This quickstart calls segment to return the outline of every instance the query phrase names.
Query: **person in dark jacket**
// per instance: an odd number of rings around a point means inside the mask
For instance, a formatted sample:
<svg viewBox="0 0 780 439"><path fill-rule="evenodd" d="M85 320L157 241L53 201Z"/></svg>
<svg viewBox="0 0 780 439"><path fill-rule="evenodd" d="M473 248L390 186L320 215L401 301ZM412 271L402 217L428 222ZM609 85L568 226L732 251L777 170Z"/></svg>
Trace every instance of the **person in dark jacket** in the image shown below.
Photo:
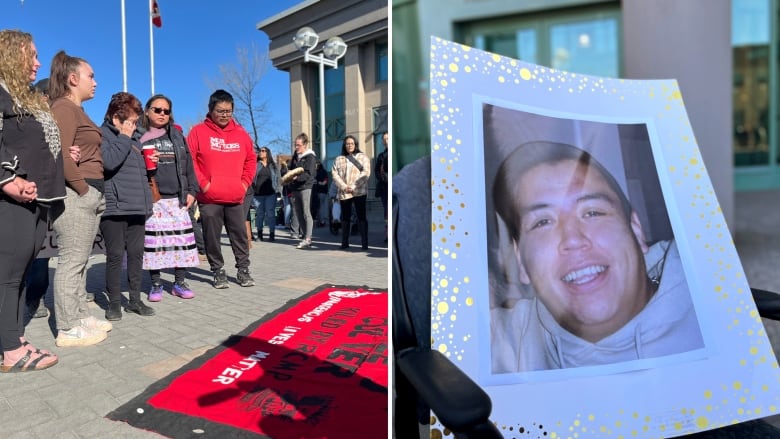
<svg viewBox="0 0 780 439"><path fill-rule="evenodd" d="M270 242L274 242L275 238L276 219L275 210L277 196L281 194L280 173L279 169L273 158L272 153L268 147L262 146L258 153L256 176L253 185L254 196L253 197L253 203L255 210L255 220L257 232L257 239L263 242L263 236L262 232L264 219L269 231L268 237Z"/></svg>
<svg viewBox="0 0 780 439"><path fill-rule="evenodd" d="M388 207L389 187L388 181L389 171L389 150L390 148L388 132L384 131L382 138L382 142L385 147L384 151L377 156L374 167L374 174L376 177L376 183L375 196L380 198L382 204L385 223L385 243L387 239Z"/></svg>
<svg viewBox="0 0 780 439"><path fill-rule="evenodd" d="M141 283L144 248L145 222L152 212L152 198L144 159L141 153L137 125L142 109L140 101L130 93L120 92L112 96L105 115L102 127L102 140L101 147L104 169L106 208L101 219L100 229L104 239L106 252L106 289L109 299L109 304L105 318L110 321L121 320L121 278L123 255L127 252L127 274L129 293L129 301L124 310L144 316L154 315L154 310L141 301Z"/></svg>
<svg viewBox="0 0 780 439"><path fill-rule="evenodd" d="M35 318L45 318L49 316L49 310L44 306L42 306L43 299L49 286L49 257L38 257L32 263L27 272L24 283L26 303L25 321ZM34 89L43 95L48 101L48 78L44 78L35 83ZM78 151L74 159L78 158Z"/></svg>
<svg viewBox="0 0 780 439"><path fill-rule="evenodd" d="M149 271L152 284L148 299L151 303L162 300L164 290L161 280L161 268L174 268L174 283L170 293L183 299L194 298L194 293L185 280L188 267L199 266L198 252L189 209L194 203L198 188L190 152L181 131L174 126L173 118L172 101L166 96L159 94L151 97L146 103L143 118L143 128L147 130L140 138L143 150L154 150L157 154L157 161L153 170L146 169L150 179L154 179L160 198L153 205L153 215L145 222L146 235L143 268Z"/></svg>
<svg viewBox="0 0 780 439"><path fill-rule="evenodd" d="M328 195L330 179L327 171L318 159L317 164L316 179L313 188L313 201L317 200L316 218L317 216L317 227L323 227L328 223L329 213Z"/></svg>
<svg viewBox="0 0 780 439"><path fill-rule="evenodd" d="M314 185L316 174L316 154L312 151L308 136L304 133L300 133L295 140L295 153L292 160L290 172L297 168L302 168L303 172L295 176L290 184L293 192L293 203L300 230L305 235L296 247L300 249L310 248L312 244L311 242L313 226L313 220L310 207L312 186Z"/></svg>
<svg viewBox="0 0 780 439"><path fill-rule="evenodd" d="M0 256L0 340L3 356L0 372L25 372L46 369L58 363L58 357L50 352L40 350L25 340L23 319L25 300L23 290L24 275L40 248L45 237L50 204L65 199L61 144L56 123L42 95L29 87L35 79L40 64L31 34L15 30L1 30L0 35L0 143L0 237L5 247Z"/></svg>

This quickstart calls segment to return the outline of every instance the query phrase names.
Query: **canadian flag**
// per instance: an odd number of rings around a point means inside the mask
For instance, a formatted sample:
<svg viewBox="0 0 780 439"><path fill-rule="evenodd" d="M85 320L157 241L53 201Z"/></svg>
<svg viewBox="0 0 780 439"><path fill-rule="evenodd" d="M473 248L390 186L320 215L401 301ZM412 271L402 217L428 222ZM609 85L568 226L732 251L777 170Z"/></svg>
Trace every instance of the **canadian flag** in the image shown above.
<svg viewBox="0 0 780 439"><path fill-rule="evenodd" d="M157 0L152 0L152 10L151 17L153 25L159 28L161 28L162 24L162 21L159 8L158 5Z"/></svg>

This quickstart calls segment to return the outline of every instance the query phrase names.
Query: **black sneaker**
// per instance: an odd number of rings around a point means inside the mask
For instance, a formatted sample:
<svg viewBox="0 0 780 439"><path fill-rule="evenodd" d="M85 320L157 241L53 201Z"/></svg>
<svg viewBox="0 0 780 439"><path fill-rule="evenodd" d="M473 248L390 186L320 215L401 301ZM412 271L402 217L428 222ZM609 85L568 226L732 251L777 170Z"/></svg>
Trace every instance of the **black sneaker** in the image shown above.
<svg viewBox="0 0 780 439"><path fill-rule="evenodd" d="M138 314L142 316L151 316L155 315L154 309L150 307L145 304L140 300L136 301L130 301L125 307L125 312L132 312Z"/></svg>
<svg viewBox="0 0 780 439"><path fill-rule="evenodd" d="M34 305L27 304L25 310L25 320L30 320L36 318L43 318L49 316L49 312L47 308L43 304L39 302L39 304L33 310Z"/></svg>
<svg viewBox="0 0 780 439"><path fill-rule="evenodd" d="M227 279L226 273L224 269L219 269L214 272L214 281L213 286L217 289L222 289L229 288L229 285Z"/></svg>
<svg viewBox="0 0 780 439"><path fill-rule="evenodd" d="M109 303L108 307L105 313L106 320L111 321L118 321L122 319L121 303L115 302L113 303Z"/></svg>
<svg viewBox="0 0 780 439"><path fill-rule="evenodd" d="M238 270L236 278L240 286L247 287L254 286L255 282L251 276L249 272L248 268L242 268Z"/></svg>
<svg viewBox="0 0 780 439"><path fill-rule="evenodd" d="M49 317L49 309L42 305L40 306L39 306L37 310L33 313L32 318L45 318Z"/></svg>

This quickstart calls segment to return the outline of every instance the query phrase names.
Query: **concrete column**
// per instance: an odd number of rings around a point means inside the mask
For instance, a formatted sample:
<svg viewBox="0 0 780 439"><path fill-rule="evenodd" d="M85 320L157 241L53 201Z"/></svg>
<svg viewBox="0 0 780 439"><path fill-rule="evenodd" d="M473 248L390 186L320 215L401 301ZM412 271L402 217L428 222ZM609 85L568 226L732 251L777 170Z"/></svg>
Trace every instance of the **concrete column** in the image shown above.
<svg viewBox="0 0 780 439"><path fill-rule="evenodd" d="M363 111L364 113L364 94L365 90L364 83L361 71L361 53L364 49L364 45L356 45L350 47L344 58L345 92L345 114L346 134L351 134L357 138L361 146L365 144L365 125Z"/></svg>
<svg viewBox="0 0 780 439"><path fill-rule="evenodd" d="M311 73L311 69L306 68L304 63L292 66L289 71L290 83L290 138L293 139L299 134L303 132L307 134L311 140L313 137L313 129L311 105L313 105L315 100L312 96L313 90L306 90L306 84L310 82L308 77ZM289 149L292 151L292 144ZM313 73L316 74L316 68Z"/></svg>
<svg viewBox="0 0 780 439"><path fill-rule="evenodd" d="M732 135L733 129L732 90L733 72L731 38L731 8L729 0L622 0L624 77L635 79L676 79L679 84L691 125L723 213L732 231L734 223L734 199Z"/></svg>

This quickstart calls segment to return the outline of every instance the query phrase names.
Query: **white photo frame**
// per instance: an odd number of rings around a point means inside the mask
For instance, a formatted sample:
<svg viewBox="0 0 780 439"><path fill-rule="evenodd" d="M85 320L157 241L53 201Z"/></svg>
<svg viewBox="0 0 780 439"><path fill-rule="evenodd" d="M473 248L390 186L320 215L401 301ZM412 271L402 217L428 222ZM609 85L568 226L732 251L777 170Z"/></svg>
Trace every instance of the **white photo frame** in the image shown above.
<svg viewBox="0 0 780 439"><path fill-rule="evenodd" d="M433 37L431 41L432 233L432 347L443 353L488 392L494 404L491 418L508 437L564 438L569 437L672 437L776 414L780 396L780 372L689 123L678 85L674 80L641 81L593 77L543 67L499 56ZM572 366L548 366L496 371L491 326L497 306L531 297L512 271L518 260L510 238L502 238L491 193L498 165L521 144L535 141L566 143L590 152L611 173L646 227L652 243L671 240L676 244L681 274L693 314L678 346L636 359ZM531 352L526 342L521 353Z"/></svg>

